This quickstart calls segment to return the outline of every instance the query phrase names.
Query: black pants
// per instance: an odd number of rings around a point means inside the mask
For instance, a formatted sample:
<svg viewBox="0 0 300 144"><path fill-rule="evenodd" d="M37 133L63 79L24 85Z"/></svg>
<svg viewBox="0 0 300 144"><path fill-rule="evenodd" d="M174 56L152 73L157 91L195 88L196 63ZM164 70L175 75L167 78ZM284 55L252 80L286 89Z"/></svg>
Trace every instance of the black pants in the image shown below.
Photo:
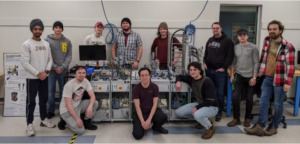
<svg viewBox="0 0 300 144"><path fill-rule="evenodd" d="M246 100L246 111L245 118L250 119L251 119L252 110L253 104L253 99L254 87L249 85L249 80L250 82L251 78L246 78L240 75L241 74L236 74L236 79L235 88L232 94L233 112L234 117L235 119L239 119L240 117L240 103L242 95L245 94ZM243 92L244 91L246 92Z"/></svg>
<svg viewBox="0 0 300 144"><path fill-rule="evenodd" d="M27 125L33 122L34 116L34 112L36 104L36 97L38 93L39 98L39 102L40 116L41 120L43 120L46 118L47 112L48 91L48 78L46 78L46 79L42 81L39 79L26 79L27 87L26 107L26 115Z"/></svg>
<svg viewBox="0 0 300 144"><path fill-rule="evenodd" d="M132 133L135 139L141 139L144 135L145 130L144 129L141 124L140 120L136 112L134 110L132 115L133 123L133 131ZM167 123L167 115L163 113L161 109L159 108L158 107L152 119L153 124L152 128L160 128L166 121ZM146 121L150 114L151 113L149 113L144 114L143 112L143 117L145 121Z"/></svg>

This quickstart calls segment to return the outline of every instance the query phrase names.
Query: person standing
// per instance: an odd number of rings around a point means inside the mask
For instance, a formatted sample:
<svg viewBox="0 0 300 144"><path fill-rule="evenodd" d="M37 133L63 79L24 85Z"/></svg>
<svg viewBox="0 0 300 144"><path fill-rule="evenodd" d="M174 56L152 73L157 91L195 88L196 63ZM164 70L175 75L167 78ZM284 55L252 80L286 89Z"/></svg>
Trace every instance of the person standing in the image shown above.
<svg viewBox="0 0 300 144"><path fill-rule="evenodd" d="M235 55L231 68L231 76L230 80L234 87L232 95L233 114L234 118L234 119L226 125L230 127L241 124L240 117L240 106L241 98L245 93L246 101L246 110L244 124L245 128L250 126L252 112L253 102L254 84L255 86L256 82L259 60L259 55L258 48L252 43L248 42L248 31L244 29L240 29L237 33L238 33L238 36L239 44L235 46L234 51ZM242 93L243 90L246 90L246 92Z"/></svg>
<svg viewBox="0 0 300 144"><path fill-rule="evenodd" d="M33 35L32 37L24 42L21 47L21 63L24 68L26 72L26 85L27 89L26 102L26 117L27 125L26 132L28 136L35 136L35 131L33 125L34 116L33 116L35 108L36 102L36 97L38 93L39 99L39 105L41 122L39 126L53 128L57 125L52 124L48 118L47 120L47 111L48 89L48 74L51 68L52 64L52 58L49 43L42 39L41 38L42 33L44 29L43 22L39 19L33 19L30 23L30 29Z"/></svg>
<svg viewBox="0 0 300 144"><path fill-rule="evenodd" d="M277 133L278 126L282 118L283 110L283 104L286 94L290 89L295 69L295 50L292 44L285 40L282 35L284 30L284 26L279 20L274 20L268 23L268 31L269 35L264 40L263 46L261 54L259 71L259 75L264 76L264 79L261 88L261 96L259 106L259 118L256 124L251 128L244 128L246 134L261 136L265 135L267 136L271 136ZM264 131L265 124L268 119L268 110L270 99L274 94L274 106L275 110L272 118L272 122Z"/></svg>
<svg viewBox="0 0 300 144"><path fill-rule="evenodd" d="M141 59L143 50L142 42L141 38L139 34L131 30L131 20L128 18L126 17L122 19L121 23L122 31L119 32L113 42L112 49L112 58L115 59L117 58L115 57L122 57L123 61L128 62L133 62L133 69L138 69L138 65Z"/></svg>
<svg viewBox="0 0 300 144"><path fill-rule="evenodd" d="M53 27L54 34L49 34L45 40L50 44L51 53L53 58L53 63L48 77L49 85L49 95L47 109L47 118L50 119L55 115L55 101L56 85L56 81L58 81L59 91L59 102L61 101L63 88L65 82L64 81L64 77L67 72L68 72L70 61L71 63L72 57L72 46L71 41L62 34L63 30L64 30L63 23L59 21L55 21L57 22L54 22Z"/></svg>
<svg viewBox="0 0 300 144"><path fill-rule="evenodd" d="M219 111L216 117L215 121L220 121L222 117L222 112L224 108L224 88L226 83L227 75L227 69L231 64L233 60L234 56L234 45L231 39L226 36L226 35L222 30L221 24L218 22L214 22L212 25L213 38L212 36L206 43L206 48L204 58L204 67L206 71L206 76L210 78L215 83L217 91L217 97L219 105Z"/></svg>
<svg viewBox="0 0 300 144"><path fill-rule="evenodd" d="M159 25L157 33L157 38L155 38L151 47L151 55L152 53L156 54L154 56L155 62L158 62L159 60L160 65L160 69L167 69L168 65L167 63L168 61L168 51L169 35L168 26L166 22L161 22ZM173 42L174 46L179 47L177 48L182 48L182 46L177 38L173 37ZM175 59L173 60L172 61L172 66L174 66L178 61L182 52L180 49ZM172 51L172 55L174 55L174 51Z"/></svg>

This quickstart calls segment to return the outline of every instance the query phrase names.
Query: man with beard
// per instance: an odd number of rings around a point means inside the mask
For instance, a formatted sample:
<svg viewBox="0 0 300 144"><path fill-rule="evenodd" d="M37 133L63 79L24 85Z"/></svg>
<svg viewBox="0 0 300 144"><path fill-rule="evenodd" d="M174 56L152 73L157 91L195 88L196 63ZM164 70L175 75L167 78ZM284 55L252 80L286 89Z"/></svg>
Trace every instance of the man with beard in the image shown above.
<svg viewBox="0 0 300 144"><path fill-rule="evenodd" d="M113 42L112 49L112 58L115 59L116 59L116 57L122 58L123 61L127 63L129 62L133 62L133 69L137 69L138 67L139 62L141 59L143 49L142 45L142 41L139 34L131 30L131 23L130 19L126 17L127 18L123 18L121 22L122 31L119 32Z"/></svg>
<svg viewBox="0 0 300 144"><path fill-rule="evenodd" d="M294 66L295 50L292 44L287 41L288 40L283 39L282 34L284 30L284 27L281 22L277 20L273 20L268 24L268 28L269 36L266 37L264 41L261 55L259 71L259 75L265 76L261 88L262 93L261 94L259 112L259 118L257 123L251 128L246 128L244 129L247 134L262 136L264 135L269 136L273 135L277 133L277 129L282 117L284 97L285 97L287 91L289 91L291 86L292 80L294 73ZM268 110L270 99L274 94L274 107L275 109L272 121L266 130L264 130L265 124L268 119Z"/></svg>
<svg viewBox="0 0 300 144"><path fill-rule="evenodd" d="M35 131L33 127L34 112L36 103L36 97L38 93L39 99L40 117L42 121L39 125L43 127L53 128L56 126L53 124L46 118L47 114L48 87L48 74L50 70L53 63L49 43L42 39L41 38L42 33L44 29L44 25L40 19L33 19L30 24L30 29L33 35L33 36L22 44L21 51L21 63L24 68L26 72L26 83L27 88L26 105L26 115L27 127L26 131L28 136L35 136Z"/></svg>
<svg viewBox="0 0 300 144"><path fill-rule="evenodd" d="M234 45L231 39L227 37L225 33L222 30L221 24L218 22L214 22L212 25L213 38L212 36L206 43L206 48L204 58L204 67L206 71L206 76L210 78L214 83L216 87L218 103L219 103L219 111L215 119L216 121L220 121L222 116L222 111L224 108L224 89L226 81L227 73L227 69L231 64L233 60L234 56Z"/></svg>

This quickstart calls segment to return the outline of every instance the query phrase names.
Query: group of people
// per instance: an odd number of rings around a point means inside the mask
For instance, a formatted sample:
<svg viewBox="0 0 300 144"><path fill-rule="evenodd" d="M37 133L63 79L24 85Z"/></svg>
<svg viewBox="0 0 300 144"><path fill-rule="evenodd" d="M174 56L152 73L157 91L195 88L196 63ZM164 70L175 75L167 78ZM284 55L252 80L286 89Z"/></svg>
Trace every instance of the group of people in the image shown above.
<svg viewBox="0 0 300 144"><path fill-rule="evenodd" d="M247 100L244 124L246 133L260 136L276 134L283 110L283 99L290 87L294 72L294 47L282 37L284 27L280 21L274 20L268 24L269 35L265 39L260 60L258 49L254 44L248 42L248 31L242 28L237 32L239 44L235 46L222 30L221 24L217 22L212 24L213 35L206 44L203 67L199 62L190 62L187 68L188 75L177 75L176 80L176 89L180 91L182 82L189 84L197 101L179 107L175 113L178 118L194 118L198 123L196 127L206 129L202 136L203 139L208 139L213 136L215 129L211 118L215 117L215 121L221 121L224 105L224 89L227 77L227 69L231 67L230 80L233 84L233 97L232 102L234 119L226 125L233 126L241 124L240 115L240 101L244 94ZM92 124L91 119L98 106L91 84L86 78L86 69L78 66L75 73L75 78L69 81L64 86L64 75L67 71L72 58L72 45L69 39L62 35L63 25L60 21L56 21L53 25L54 34L49 34L45 40L40 38L45 27L40 19L33 19L29 25L33 36L22 44L22 65L27 73L27 87L26 110L27 131L28 136L34 136L35 132L32 124L33 120L33 113L36 105L35 98L38 93L41 121L40 126L52 128L57 126L49 121L55 114L55 107L54 100L56 81L58 80L60 92L60 104L59 111L61 119L58 124L59 129L63 130L67 124L71 131L77 134L82 134L85 129L96 130L97 126ZM167 121L167 115L158 107L159 89L157 85L151 82L151 71L147 68L141 68L138 72L141 82L134 87L133 94L134 107L132 114L133 130L132 134L135 139L140 139L144 136L144 132L150 128L153 122L152 130L166 135L169 131L161 126ZM121 22L122 31L117 34L112 45L112 59L122 56L124 60L133 62L133 68L137 69L142 56L143 47L141 38L138 33L131 30L131 22L129 18L123 18ZM169 34L167 24L163 21L159 26L157 32L158 37L153 42L150 52L155 52L155 60L160 62L163 69L167 67L168 38ZM253 103L253 91L258 75L263 76L262 92L260 100L260 110L258 123L249 129ZM94 27L95 33L85 38L84 44L106 44L102 36L103 26L102 22L97 22ZM275 111L271 125L265 131L264 129L267 118L268 105L273 94L274 96ZM89 94L91 99L81 100L85 91ZM180 50L178 56L172 60L172 65L176 64L181 54ZM177 38L172 38L177 47L182 47ZM246 93L241 92L246 89Z"/></svg>

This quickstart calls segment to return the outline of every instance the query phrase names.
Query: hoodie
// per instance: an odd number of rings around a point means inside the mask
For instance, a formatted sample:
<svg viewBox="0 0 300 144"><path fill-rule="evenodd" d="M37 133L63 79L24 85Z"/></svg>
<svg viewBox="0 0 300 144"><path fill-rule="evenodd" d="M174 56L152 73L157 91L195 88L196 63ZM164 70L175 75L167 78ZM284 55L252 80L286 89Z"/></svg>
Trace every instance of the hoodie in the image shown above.
<svg viewBox="0 0 300 144"><path fill-rule="evenodd" d="M68 71L68 68L70 63L72 59L72 45L70 40L62 35L59 39L55 39L54 34L50 34L50 36L49 34L45 40L50 44L50 47L53 60L53 64L51 69L50 74L55 74L55 68L60 68L63 72L64 73Z"/></svg>
<svg viewBox="0 0 300 144"><path fill-rule="evenodd" d="M209 68L215 69L224 68L225 70L231 65L234 58L234 45L231 39L227 37L227 35L223 32L222 31L222 36L218 38L212 37L210 38L206 44L206 48L204 58L204 62L207 66Z"/></svg>

